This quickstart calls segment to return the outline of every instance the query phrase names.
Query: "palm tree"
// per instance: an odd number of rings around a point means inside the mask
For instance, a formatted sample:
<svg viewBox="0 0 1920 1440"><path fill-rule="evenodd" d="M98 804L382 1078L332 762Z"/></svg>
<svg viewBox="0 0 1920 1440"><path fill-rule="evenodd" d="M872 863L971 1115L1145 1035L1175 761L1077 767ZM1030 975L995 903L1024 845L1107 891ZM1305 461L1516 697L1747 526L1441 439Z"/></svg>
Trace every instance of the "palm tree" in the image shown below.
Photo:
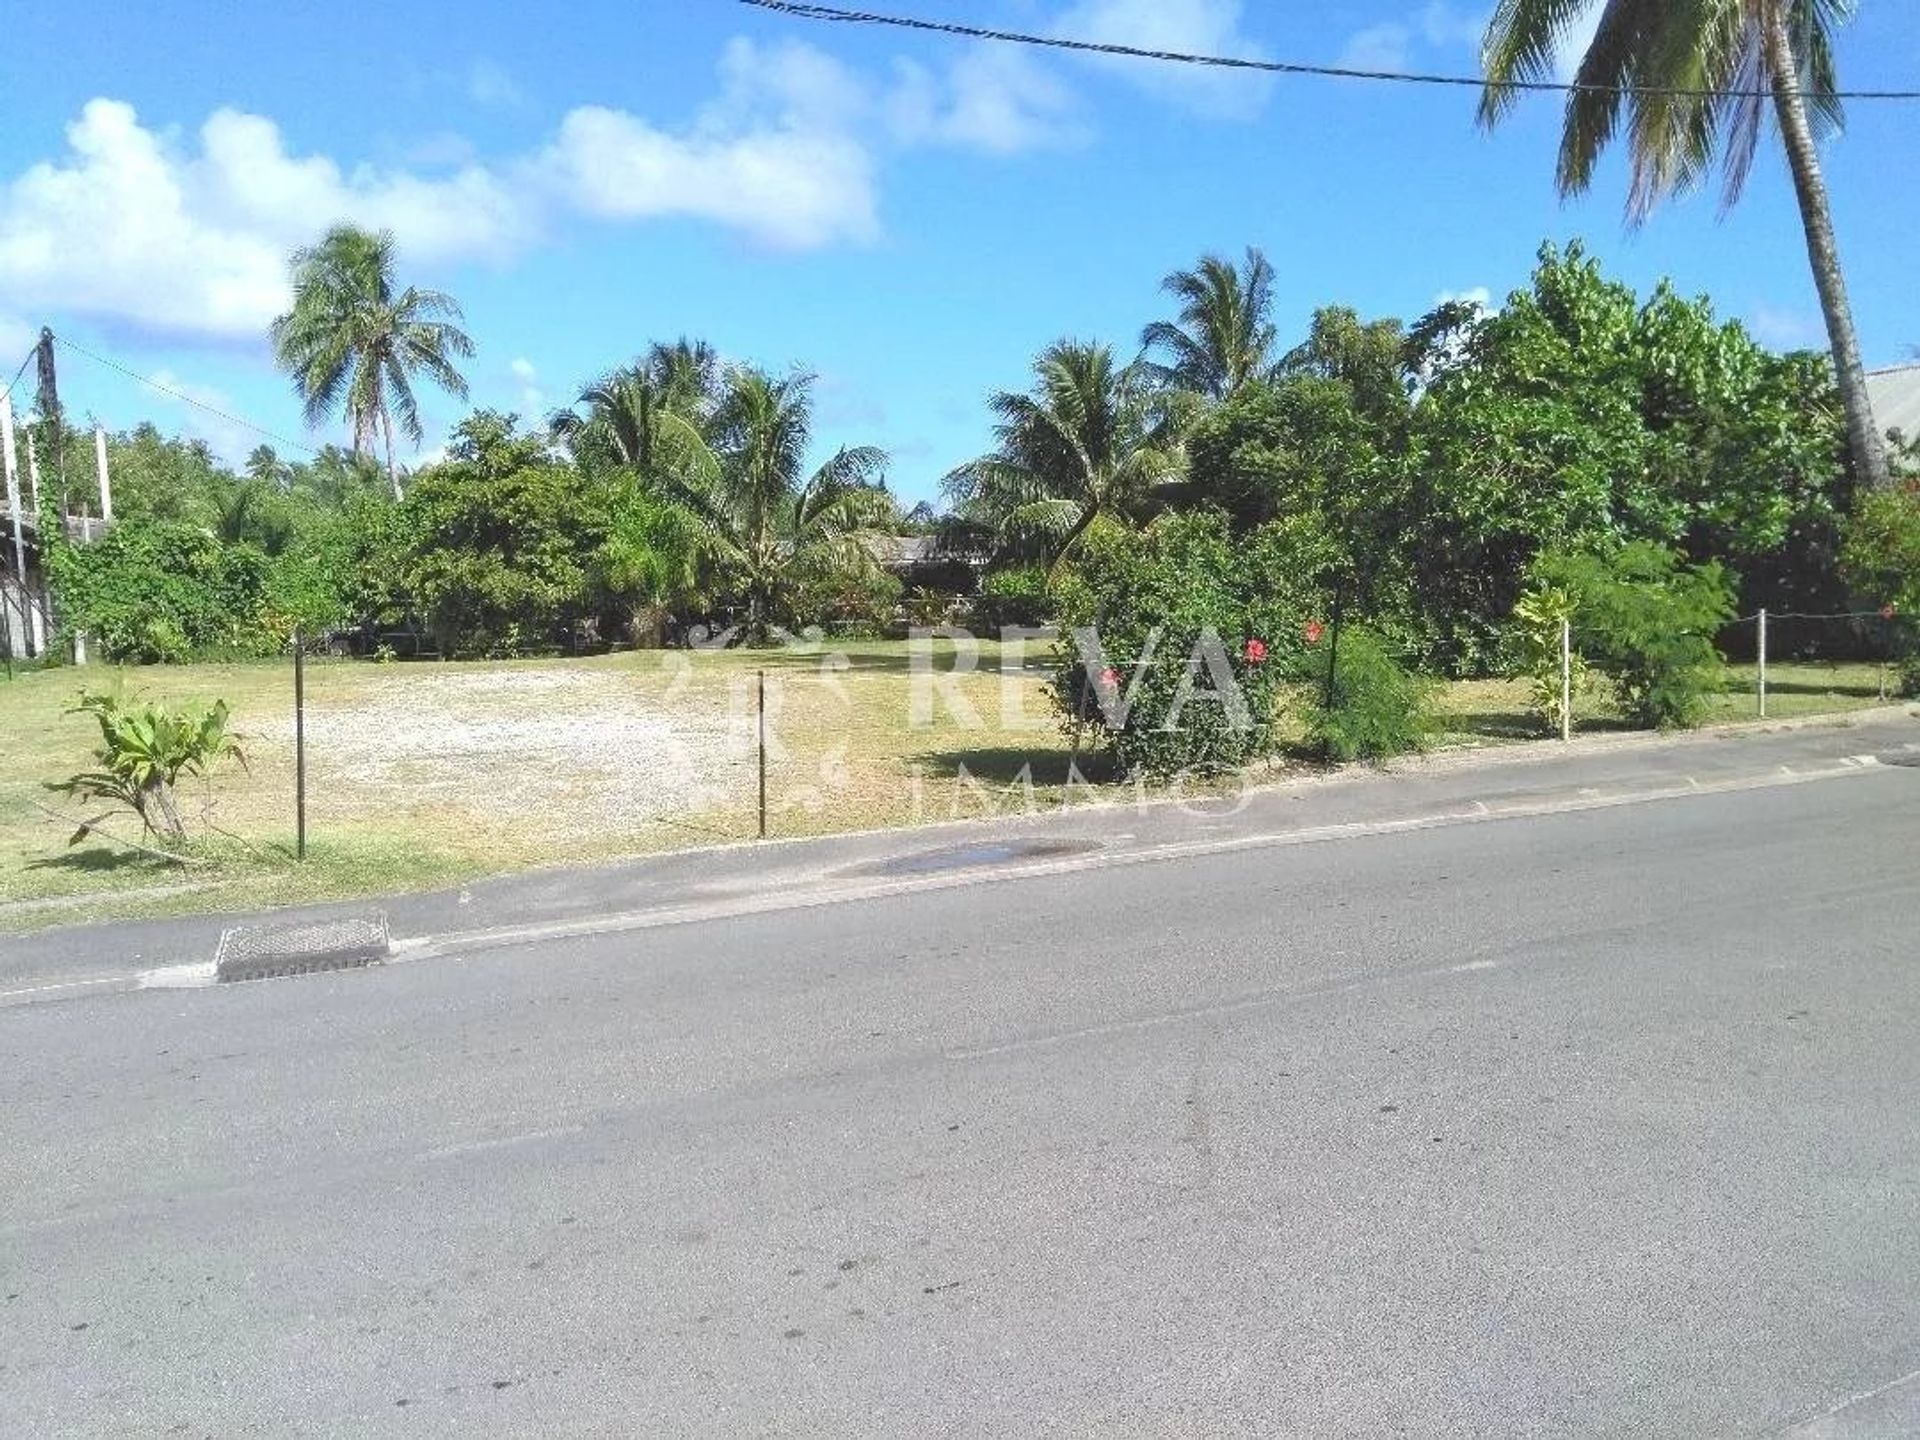
<svg viewBox="0 0 1920 1440"><path fill-rule="evenodd" d="M629 638L636 644L657 646L664 642L668 615L701 601L706 551L698 518L680 504L645 490L636 479L628 492L620 496L609 532L593 558L592 574L601 592L624 607Z"/></svg>
<svg viewBox="0 0 1920 1440"><path fill-rule="evenodd" d="M781 600L803 579L823 569L863 571L875 568L875 543L895 519L895 506L884 486L885 453L872 447L844 447L815 471L805 469L812 436L812 376L801 372L778 378L753 368L738 367L725 372L718 401L703 427L683 426L675 433L697 437L698 443L657 451L649 483L691 513L700 527L703 550L730 586L746 600L750 639L763 641Z"/></svg>
<svg viewBox="0 0 1920 1440"><path fill-rule="evenodd" d="M413 382L422 374L463 400L468 388L452 359L473 354L472 340L458 327L462 312L452 298L440 292L409 287L396 293L394 237L342 224L330 229L318 245L298 250L292 258L293 306L272 323L271 334L277 361L304 402L308 425L318 425L343 408L356 455L372 454L377 435L384 434L387 474L397 500L402 490L394 452L394 420L416 446L425 438Z"/></svg>
<svg viewBox="0 0 1920 1440"><path fill-rule="evenodd" d="M1259 248L1248 248L1241 268L1216 255L1204 256L1193 271L1178 271L1164 278L1163 289L1181 301L1178 323L1156 322L1142 332L1143 350L1163 352L1167 361L1153 365L1150 372L1167 385L1217 401L1225 401L1250 382L1271 372L1277 332L1272 321L1274 269Z"/></svg>
<svg viewBox="0 0 1920 1440"><path fill-rule="evenodd" d="M1818 153L1818 140L1838 129L1842 120L1832 48L1833 32L1854 11L1852 0L1499 0L1485 35L1481 122L1491 127L1511 109L1519 94L1511 84L1550 78L1560 40L1595 4L1604 7L1567 103L1557 178L1563 195L1586 191L1602 153L1624 123L1632 168L1628 212L1637 222L1661 199L1694 187L1720 160L1725 205L1736 202L1752 169L1769 100L1785 146L1845 407L1850 451L1857 480L1876 487L1890 481L1885 447L1874 421Z"/></svg>
<svg viewBox="0 0 1920 1440"><path fill-rule="evenodd" d="M1100 515L1128 512L1159 487L1177 481L1184 469L1178 422L1155 392L1153 370L1143 362L1118 367L1109 346L1065 340L1050 345L1036 361L1034 393L1000 392L988 402L996 416L997 449L952 471L943 482L959 516L989 524L1003 545L1037 538L1047 546L1056 565Z"/></svg>
<svg viewBox="0 0 1920 1440"><path fill-rule="evenodd" d="M588 385L577 402L586 411L560 410L550 419L552 434L580 459L597 458L644 474L652 471L661 458L655 453L664 446L677 451L698 440L698 431L715 411L720 380L718 355L709 345L683 338L671 345L655 343L641 359Z"/></svg>

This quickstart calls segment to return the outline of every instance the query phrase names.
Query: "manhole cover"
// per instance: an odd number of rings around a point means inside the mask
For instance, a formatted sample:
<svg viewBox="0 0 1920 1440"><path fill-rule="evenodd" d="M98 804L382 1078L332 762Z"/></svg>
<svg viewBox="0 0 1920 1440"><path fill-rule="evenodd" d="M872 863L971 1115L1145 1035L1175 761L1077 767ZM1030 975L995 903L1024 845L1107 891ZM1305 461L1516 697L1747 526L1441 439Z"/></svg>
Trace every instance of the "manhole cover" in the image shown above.
<svg viewBox="0 0 1920 1440"><path fill-rule="evenodd" d="M266 926L236 926L224 931L214 960L217 981L228 982L283 977L366 966L382 961L389 952L389 930L385 915L320 922Z"/></svg>
<svg viewBox="0 0 1920 1440"><path fill-rule="evenodd" d="M893 875L931 874L1015 864L1023 862L1087 854L1101 849L1100 843L1094 841L1025 839L1001 841L986 841L900 857L871 867L867 873Z"/></svg>

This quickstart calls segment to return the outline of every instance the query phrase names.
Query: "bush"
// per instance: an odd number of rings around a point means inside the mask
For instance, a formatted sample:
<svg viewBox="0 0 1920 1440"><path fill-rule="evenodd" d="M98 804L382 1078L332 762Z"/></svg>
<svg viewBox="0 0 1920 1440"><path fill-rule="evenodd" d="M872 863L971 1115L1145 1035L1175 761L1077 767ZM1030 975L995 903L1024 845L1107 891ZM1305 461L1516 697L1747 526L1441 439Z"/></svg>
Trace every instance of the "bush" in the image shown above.
<svg viewBox="0 0 1920 1440"><path fill-rule="evenodd" d="M1423 748L1433 730L1433 683L1404 668L1373 632L1363 627L1342 627L1336 643L1330 634L1316 646L1306 673L1311 684L1305 711L1307 740L1329 758L1343 762L1383 759ZM1333 669L1333 685L1328 686L1328 667Z"/></svg>
<svg viewBox="0 0 1920 1440"><path fill-rule="evenodd" d="M80 799L107 801L110 808L84 822L68 842L74 844L89 836L94 825L123 808L139 818L145 832L176 841L186 838L174 792L185 775L204 775L223 758L246 764L235 736L227 729L229 712L224 699L201 711L174 710L158 704L131 702L111 694L83 692L70 713L92 714L99 726L103 743L94 754L98 769L77 774L53 788Z"/></svg>
<svg viewBox="0 0 1920 1440"><path fill-rule="evenodd" d="M1088 531L1073 564L1061 573L1056 591L1063 634L1054 695L1069 730L1093 725L1125 771L1163 777L1186 770L1231 770L1271 750L1275 712L1282 684L1303 663L1303 619L1319 611L1319 598L1297 578L1308 571L1280 533L1268 527L1237 539L1219 511L1167 515L1138 533L1103 524Z"/></svg>
<svg viewBox="0 0 1920 1440"><path fill-rule="evenodd" d="M1857 595L1872 608L1891 605L1898 613L1910 616L1920 612L1920 488L1911 483L1900 489L1873 492L1862 497L1846 527L1842 563L1845 577Z"/></svg>
<svg viewBox="0 0 1920 1440"><path fill-rule="evenodd" d="M893 631L905 588L899 579L882 570L848 569L808 576L795 591L786 620L796 631L816 624L836 635L851 638L879 638Z"/></svg>
<svg viewBox="0 0 1920 1440"><path fill-rule="evenodd" d="M1563 715L1563 701L1577 702L1592 687L1592 673L1586 659L1576 651L1568 659L1563 671L1563 627L1572 620L1576 607L1575 598L1562 588L1544 584L1526 592L1516 604L1507 640L1516 674L1528 682L1530 708L1539 717L1548 734L1560 735L1564 722L1570 726L1572 715Z"/></svg>
<svg viewBox="0 0 1920 1440"><path fill-rule="evenodd" d="M89 545L55 544L50 561L65 633L86 632L104 656L120 662L139 664L180 662L205 654L258 655L277 653L286 638L268 598L271 561L252 544L225 545L203 529L182 522L128 520Z"/></svg>
<svg viewBox="0 0 1920 1440"><path fill-rule="evenodd" d="M1571 598L1574 648L1612 681L1624 713L1637 725L1662 729L1694 726L1704 718L1709 698L1725 688L1725 665L1710 638L1732 618L1734 586L1717 562L1684 568L1675 552L1645 542L1628 545L1608 555L1556 552L1540 556L1529 574L1535 587L1558 588Z"/></svg>
<svg viewBox="0 0 1920 1440"><path fill-rule="evenodd" d="M1034 628L1047 624L1053 612L1047 568L1040 566L1023 566L995 570L987 576L972 605L973 628L984 634L996 633L1008 627Z"/></svg>

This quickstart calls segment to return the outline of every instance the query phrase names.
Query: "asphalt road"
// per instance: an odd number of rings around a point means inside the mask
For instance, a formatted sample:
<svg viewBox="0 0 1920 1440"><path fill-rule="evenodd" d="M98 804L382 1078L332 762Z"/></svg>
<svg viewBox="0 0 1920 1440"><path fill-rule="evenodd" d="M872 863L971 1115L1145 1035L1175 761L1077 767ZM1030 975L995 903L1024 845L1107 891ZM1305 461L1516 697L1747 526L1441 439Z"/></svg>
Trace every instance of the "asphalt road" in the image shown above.
<svg viewBox="0 0 1920 1440"><path fill-rule="evenodd" d="M1232 1433L1338 1435L1880 1435L1920 1428L1920 771L1888 767L1777 789L1079 871L221 989L105 995L0 1009L0 1427L11 1433Z"/></svg>

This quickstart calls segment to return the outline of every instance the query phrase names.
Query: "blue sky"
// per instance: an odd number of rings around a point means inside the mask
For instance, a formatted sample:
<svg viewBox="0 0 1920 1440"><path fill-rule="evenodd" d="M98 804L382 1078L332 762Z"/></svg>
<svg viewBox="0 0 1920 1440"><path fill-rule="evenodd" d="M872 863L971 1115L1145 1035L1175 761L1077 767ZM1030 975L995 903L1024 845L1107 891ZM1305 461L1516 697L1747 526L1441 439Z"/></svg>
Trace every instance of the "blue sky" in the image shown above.
<svg viewBox="0 0 1920 1440"><path fill-rule="evenodd" d="M484 3L398 3L362 32L333 4L68 4L19 8L0 54L0 351L8 375L42 323L142 373L309 444L296 403L268 362L263 326L284 300L284 254L340 217L394 228L406 279L454 291L480 349L469 367L474 402L539 415L654 338L704 335L730 357L818 372L821 444L879 442L895 454L895 487L911 499L935 494L939 475L986 444L985 394L1024 383L1032 354L1059 335L1104 338L1131 352L1143 324L1163 314L1158 280L1206 251L1264 247L1278 269L1282 333L1291 340L1320 303L1412 318L1449 293L1503 294L1524 280L1541 240L1584 237L1611 269L1644 288L1666 275L1783 348L1823 341L1789 184L1770 151L1740 209L1722 220L1711 192L1665 208L1637 232L1622 223L1622 171L1609 167L1589 200L1562 206L1550 186L1559 106L1538 98L1491 137L1473 126L1473 93L1302 79L1247 80L787 19L721 0L581 0L560 13ZM1481 5L1348 0L1309 5L1207 0L889 0L898 12L1187 49L1472 72ZM1902 360L1920 337L1920 292L1910 277L1920 198L1909 179L1920 105L1858 104L1826 159L1868 363ZM62 377L68 404L118 427L146 417L240 455L258 438L74 357ZM1920 9L1870 0L1841 43L1843 75L1855 87L1920 83ZM430 448L462 410L437 395L429 401Z"/></svg>

